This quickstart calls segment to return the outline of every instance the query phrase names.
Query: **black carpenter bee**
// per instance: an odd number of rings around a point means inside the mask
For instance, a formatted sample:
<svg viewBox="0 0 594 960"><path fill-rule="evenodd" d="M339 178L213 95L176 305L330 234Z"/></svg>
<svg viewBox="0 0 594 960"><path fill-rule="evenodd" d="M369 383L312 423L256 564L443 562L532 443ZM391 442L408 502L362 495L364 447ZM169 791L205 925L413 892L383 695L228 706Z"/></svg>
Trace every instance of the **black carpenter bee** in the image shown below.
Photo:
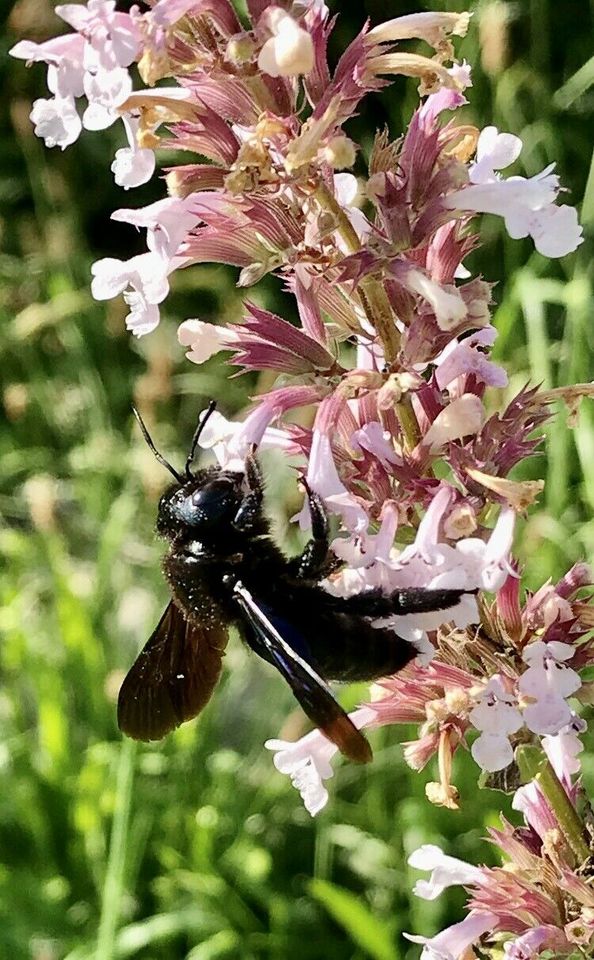
<svg viewBox="0 0 594 960"><path fill-rule="evenodd" d="M287 559L271 539L268 522L263 512L263 479L254 450L246 456L244 473L213 467L192 471L192 464L201 431L214 407L212 403L196 430L182 476L157 451L140 416L134 410L146 440L158 460L173 474L176 482L163 494L158 508L157 532L170 543L162 565L173 596L156 628L127 675L119 693L118 720L121 731L135 739L156 740L199 713L208 702L219 679L230 626L234 626L251 649L281 672L309 719L352 760L365 763L372 758L370 746L334 698L326 680L350 681L371 680L400 671L419 651L388 627L374 626L373 621L391 615L449 609L458 603L465 590L402 589L389 594L374 589L346 598L331 595L319 583L336 564L329 550L328 518L322 499L304 483L310 510L312 537L299 557Z"/></svg>

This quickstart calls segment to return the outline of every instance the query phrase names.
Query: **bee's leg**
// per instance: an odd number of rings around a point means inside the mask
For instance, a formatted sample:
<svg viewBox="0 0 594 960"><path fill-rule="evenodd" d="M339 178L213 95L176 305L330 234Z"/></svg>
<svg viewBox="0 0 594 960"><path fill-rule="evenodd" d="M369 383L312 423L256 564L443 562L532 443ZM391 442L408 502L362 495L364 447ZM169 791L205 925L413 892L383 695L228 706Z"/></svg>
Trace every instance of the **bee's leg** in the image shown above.
<svg viewBox="0 0 594 960"><path fill-rule="evenodd" d="M303 478L302 482L305 488L310 512L312 537L305 547L301 555L291 562L292 574L300 578L311 579L326 573L329 549L329 528L327 511L322 499L309 486Z"/></svg>
<svg viewBox="0 0 594 960"><path fill-rule="evenodd" d="M257 531L262 526L263 520L261 508L263 499L263 477L253 449L245 458L245 478L248 490L241 504L233 521L233 526L237 529L244 532Z"/></svg>
<svg viewBox="0 0 594 960"><path fill-rule="evenodd" d="M359 616L379 618L394 615L417 614L442 610L446 611L457 605L465 595L476 594L477 590L446 589L402 588L391 593L385 593L379 589L373 589L346 597L333 597L329 602L334 610Z"/></svg>

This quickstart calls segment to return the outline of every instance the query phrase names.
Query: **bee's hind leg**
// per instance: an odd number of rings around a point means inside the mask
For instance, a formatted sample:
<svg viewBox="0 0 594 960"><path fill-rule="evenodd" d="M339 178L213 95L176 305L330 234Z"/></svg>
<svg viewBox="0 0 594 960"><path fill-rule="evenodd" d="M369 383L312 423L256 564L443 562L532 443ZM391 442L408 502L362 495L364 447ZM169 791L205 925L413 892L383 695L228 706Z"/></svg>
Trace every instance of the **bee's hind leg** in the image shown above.
<svg viewBox="0 0 594 960"><path fill-rule="evenodd" d="M301 555L291 561L291 574L303 579L311 579L320 578L328 572L329 538L329 528L327 511L322 499L308 486L306 479L301 480L306 492L310 512L312 537L306 545Z"/></svg>
<svg viewBox="0 0 594 960"><path fill-rule="evenodd" d="M245 461L245 482L247 486L247 491L233 521L233 526L238 530L245 532L257 532L266 525L262 513L263 491L264 486L262 473L253 448L247 455Z"/></svg>

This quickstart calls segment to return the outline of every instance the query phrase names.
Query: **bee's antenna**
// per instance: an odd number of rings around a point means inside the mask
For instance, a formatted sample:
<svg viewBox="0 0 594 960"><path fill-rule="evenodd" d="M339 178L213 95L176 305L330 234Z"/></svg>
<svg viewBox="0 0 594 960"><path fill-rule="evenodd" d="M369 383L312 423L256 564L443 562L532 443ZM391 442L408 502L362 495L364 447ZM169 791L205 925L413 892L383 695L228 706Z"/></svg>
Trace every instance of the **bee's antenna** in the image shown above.
<svg viewBox="0 0 594 960"><path fill-rule="evenodd" d="M217 404L215 400L211 400L205 413L199 421L194 433L192 440L189 454L185 466L185 475L188 480L194 479L191 469L192 463L201 434L209 418L216 408Z"/></svg>
<svg viewBox="0 0 594 960"><path fill-rule="evenodd" d="M185 481L184 477L177 472L174 468L159 452L156 448L145 424L138 410L132 405L132 410L139 424L145 440L158 462L160 462L176 479L179 483L183 484Z"/></svg>

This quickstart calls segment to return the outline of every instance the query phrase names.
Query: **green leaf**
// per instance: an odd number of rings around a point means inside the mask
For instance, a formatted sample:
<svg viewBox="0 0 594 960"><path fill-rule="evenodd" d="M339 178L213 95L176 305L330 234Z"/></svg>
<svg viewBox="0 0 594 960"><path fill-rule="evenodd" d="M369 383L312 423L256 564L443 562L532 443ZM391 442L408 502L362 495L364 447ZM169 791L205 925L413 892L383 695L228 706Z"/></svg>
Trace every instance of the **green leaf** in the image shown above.
<svg viewBox="0 0 594 960"><path fill-rule="evenodd" d="M310 893L327 911L330 915L349 935L355 944L375 960L399 960L399 955L393 943L391 935L385 923L379 920L358 896L325 880L315 878L309 885Z"/></svg>

